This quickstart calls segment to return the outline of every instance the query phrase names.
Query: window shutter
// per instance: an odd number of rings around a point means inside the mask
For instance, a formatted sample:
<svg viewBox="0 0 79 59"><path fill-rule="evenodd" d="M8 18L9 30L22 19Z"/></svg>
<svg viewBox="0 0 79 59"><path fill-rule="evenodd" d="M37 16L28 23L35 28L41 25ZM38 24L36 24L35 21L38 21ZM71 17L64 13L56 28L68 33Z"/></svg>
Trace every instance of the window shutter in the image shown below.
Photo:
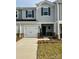
<svg viewBox="0 0 79 59"><path fill-rule="evenodd" d="M48 12L50 17L50 7L48 7Z"/></svg>
<svg viewBox="0 0 79 59"><path fill-rule="evenodd" d="M27 17L27 13L28 11L26 9L26 19Z"/></svg>
<svg viewBox="0 0 79 59"><path fill-rule="evenodd" d="M41 15L43 15L43 8L41 8Z"/></svg>
<svg viewBox="0 0 79 59"><path fill-rule="evenodd" d="M17 10L16 12L16 18L17 16Z"/></svg>
<svg viewBox="0 0 79 59"><path fill-rule="evenodd" d="M32 10L32 17L34 17L34 10Z"/></svg>

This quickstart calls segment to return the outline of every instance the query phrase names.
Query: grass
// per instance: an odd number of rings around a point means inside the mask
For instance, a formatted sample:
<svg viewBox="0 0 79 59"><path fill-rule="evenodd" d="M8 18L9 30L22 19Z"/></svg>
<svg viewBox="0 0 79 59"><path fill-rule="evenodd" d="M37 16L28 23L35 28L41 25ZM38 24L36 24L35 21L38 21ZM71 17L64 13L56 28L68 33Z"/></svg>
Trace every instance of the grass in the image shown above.
<svg viewBox="0 0 79 59"><path fill-rule="evenodd" d="M38 48L37 55L37 59L62 59L62 44L61 40L59 41L60 40L56 40L52 41L38 41Z"/></svg>

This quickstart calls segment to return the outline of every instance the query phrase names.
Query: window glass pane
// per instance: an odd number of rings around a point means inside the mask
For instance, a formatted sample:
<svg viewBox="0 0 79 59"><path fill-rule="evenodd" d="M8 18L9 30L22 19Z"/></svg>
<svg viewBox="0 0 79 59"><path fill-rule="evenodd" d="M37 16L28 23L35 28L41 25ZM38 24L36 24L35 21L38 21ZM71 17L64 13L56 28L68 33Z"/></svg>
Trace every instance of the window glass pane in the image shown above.
<svg viewBox="0 0 79 59"><path fill-rule="evenodd" d="M32 10L28 10L27 15L27 17L32 17Z"/></svg>
<svg viewBox="0 0 79 59"><path fill-rule="evenodd" d="M32 14L32 11L28 11L28 14Z"/></svg>
<svg viewBox="0 0 79 59"><path fill-rule="evenodd" d="M43 15L48 15L48 8L43 8Z"/></svg>
<svg viewBox="0 0 79 59"><path fill-rule="evenodd" d="M45 12L48 12L48 8L43 8L44 13Z"/></svg>
<svg viewBox="0 0 79 59"><path fill-rule="evenodd" d="M48 12L45 12L42 14L47 15L48 15Z"/></svg>
<svg viewBox="0 0 79 59"><path fill-rule="evenodd" d="M27 17L32 17L32 15L30 14L28 14Z"/></svg>

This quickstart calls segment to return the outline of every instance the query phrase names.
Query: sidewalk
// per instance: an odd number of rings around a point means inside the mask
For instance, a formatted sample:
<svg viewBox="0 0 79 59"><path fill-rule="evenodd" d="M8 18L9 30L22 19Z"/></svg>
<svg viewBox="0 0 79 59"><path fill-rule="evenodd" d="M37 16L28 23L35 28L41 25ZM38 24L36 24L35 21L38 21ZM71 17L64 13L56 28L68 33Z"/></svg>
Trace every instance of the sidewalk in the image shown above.
<svg viewBox="0 0 79 59"><path fill-rule="evenodd" d="M37 40L39 39L35 38L24 38L22 39L17 42L16 43L16 59L38 59L36 58L37 56Z"/></svg>

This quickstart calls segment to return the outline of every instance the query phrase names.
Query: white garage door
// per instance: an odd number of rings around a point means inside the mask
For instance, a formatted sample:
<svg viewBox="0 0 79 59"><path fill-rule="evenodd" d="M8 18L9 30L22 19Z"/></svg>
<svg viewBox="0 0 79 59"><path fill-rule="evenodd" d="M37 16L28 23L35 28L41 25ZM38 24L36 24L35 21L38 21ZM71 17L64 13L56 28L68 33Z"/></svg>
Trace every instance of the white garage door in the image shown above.
<svg viewBox="0 0 79 59"><path fill-rule="evenodd" d="M37 37L38 35L38 27L31 27L33 26L29 27L25 26L24 29L24 37Z"/></svg>

